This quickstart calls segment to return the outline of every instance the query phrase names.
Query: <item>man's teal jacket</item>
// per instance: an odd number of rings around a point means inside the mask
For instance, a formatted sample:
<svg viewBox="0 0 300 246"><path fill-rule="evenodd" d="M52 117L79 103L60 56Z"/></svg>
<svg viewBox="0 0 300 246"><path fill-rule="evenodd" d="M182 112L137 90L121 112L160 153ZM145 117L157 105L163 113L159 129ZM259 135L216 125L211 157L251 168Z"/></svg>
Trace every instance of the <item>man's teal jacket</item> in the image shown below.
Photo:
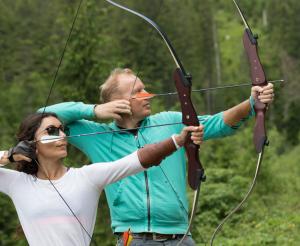
<svg viewBox="0 0 300 246"><path fill-rule="evenodd" d="M141 173L125 178L120 181L110 185L105 188L106 197L109 205L113 232L123 232L129 229L133 232L155 232L165 234L183 234L186 232L188 223L188 204L186 186L186 162L184 148L182 148L163 160L159 166L152 167ZM105 165L105 162L113 161L125 156L133 152L147 144L155 143L168 138L172 135L180 133L184 125L179 123L182 121L182 114L178 112L162 112L145 118L141 123L140 127L174 123L180 124L149 128L143 128L139 130L137 135L127 132L106 133L102 134L82 137L70 138L69 142L86 154L93 163L101 163L96 165ZM109 124L94 122L94 105L89 105L78 102L68 102L54 105L46 108L46 112L54 112L70 129L71 135L106 131L119 130L119 127L113 122ZM210 116L199 116L199 120L204 126L204 140L223 137L233 134L235 130L224 123L223 118L223 112Z"/></svg>

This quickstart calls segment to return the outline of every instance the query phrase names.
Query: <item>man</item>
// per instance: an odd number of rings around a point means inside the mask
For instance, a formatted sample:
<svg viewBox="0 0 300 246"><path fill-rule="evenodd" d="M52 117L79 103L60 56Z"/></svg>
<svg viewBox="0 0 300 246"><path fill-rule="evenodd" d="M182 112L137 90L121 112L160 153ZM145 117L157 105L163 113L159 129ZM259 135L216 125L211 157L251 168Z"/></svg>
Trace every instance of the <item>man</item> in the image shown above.
<svg viewBox="0 0 300 246"><path fill-rule="evenodd" d="M140 98L135 96L146 91L143 82L129 69L115 69L106 81L100 88L103 104L93 105L71 102L63 103L47 107L47 111L55 112L69 127L72 135L75 134L108 131L117 131L123 129L140 128L135 130L96 135L92 137L69 138L69 142L86 154L92 162L102 162L116 160L150 143L154 143L171 136L175 132L179 133L184 125L179 123L182 116L180 112L162 112L151 116L150 98ZM160 167L151 168L143 173L129 177L107 187L105 191L110 210L113 231L118 237L118 245L123 245L122 234L130 229L132 233L134 245L162 245L167 242L171 245L176 245L187 230L188 220L188 203L186 193L186 163L184 149L180 149L163 161ZM271 103L273 99L273 85L269 84L263 88L259 87L252 87L250 99L245 101L238 105L223 112L210 116L199 116L200 123L204 126L204 140L232 135L241 123L254 114L253 106L256 99L264 103ZM99 123L92 121L95 117L100 120L115 119L111 124ZM184 245L196 245L189 235L184 241ZM146 127L171 123L178 123L173 125L148 128Z"/></svg>

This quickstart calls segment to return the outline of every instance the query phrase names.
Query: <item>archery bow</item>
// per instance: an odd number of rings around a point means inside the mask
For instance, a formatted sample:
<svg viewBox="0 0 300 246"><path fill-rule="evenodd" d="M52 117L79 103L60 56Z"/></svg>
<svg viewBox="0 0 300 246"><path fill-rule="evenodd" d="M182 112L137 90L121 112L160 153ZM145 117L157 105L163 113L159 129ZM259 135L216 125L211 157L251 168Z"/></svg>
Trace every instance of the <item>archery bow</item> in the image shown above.
<svg viewBox="0 0 300 246"><path fill-rule="evenodd" d="M167 36L165 32L153 21L149 18L135 11L114 2L110 0L105 0L109 3L141 18L153 27L159 34L163 40L167 47L176 65L176 68L173 74L173 76L178 94L182 111L182 121L185 125L192 126L198 126L199 122L196 111L194 107L191 99L191 95L192 77L188 74L186 72L175 50ZM201 182L205 180L204 169L199 159L199 145L195 145L190 138L186 142L184 146L187 154L188 162L188 181L191 188L195 190L193 206L191 213L189 224L186 232L179 243L180 245L188 233L190 229L193 219L198 200L200 190Z"/></svg>
<svg viewBox="0 0 300 246"><path fill-rule="evenodd" d="M268 144L268 140L266 135L265 122L265 115L267 107L266 105L258 100L256 100L254 107L256 115L256 120L254 128L253 140L258 157L255 173L253 180L248 191L240 203L233 209L229 213L221 222L217 227L214 232L210 240L210 245L212 246L214 239L216 235L221 229L224 224L235 212L239 210L249 197L255 185L263 158L264 148ZM241 17L245 27L245 30L243 36L243 42L246 53L249 61L251 78L253 86L264 86L268 84L263 68L258 55L258 41L257 43L258 36L253 34L239 5L233 0L234 3Z"/></svg>

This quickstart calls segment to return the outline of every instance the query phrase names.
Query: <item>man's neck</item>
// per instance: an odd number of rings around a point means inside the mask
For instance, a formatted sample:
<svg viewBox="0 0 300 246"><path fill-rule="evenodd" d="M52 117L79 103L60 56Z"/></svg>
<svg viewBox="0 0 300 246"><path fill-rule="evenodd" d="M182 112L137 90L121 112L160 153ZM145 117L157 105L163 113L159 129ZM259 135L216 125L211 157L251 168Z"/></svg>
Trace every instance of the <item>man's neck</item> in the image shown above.
<svg viewBox="0 0 300 246"><path fill-rule="evenodd" d="M144 119L136 119L132 117L130 118L124 118L121 120L116 120L116 122L117 126L118 126L125 129L129 129L139 127L141 122Z"/></svg>

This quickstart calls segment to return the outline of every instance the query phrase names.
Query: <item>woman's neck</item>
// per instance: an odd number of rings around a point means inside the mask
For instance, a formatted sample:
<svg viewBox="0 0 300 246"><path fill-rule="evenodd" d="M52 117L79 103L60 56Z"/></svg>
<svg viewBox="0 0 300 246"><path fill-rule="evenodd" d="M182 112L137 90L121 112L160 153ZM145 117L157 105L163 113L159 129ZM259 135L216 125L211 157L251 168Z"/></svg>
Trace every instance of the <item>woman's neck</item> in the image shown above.
<svg viewBox="0 0 300 246"><path fill-rule="evenodd" d="M45 179L56 180L60 178L67 172L67 168L64 166L62 161L60 160L56 161L52 160L53 161L49 160L45 161L39 160L39 166L37 174L37 177L40 179Z"/></svg>

